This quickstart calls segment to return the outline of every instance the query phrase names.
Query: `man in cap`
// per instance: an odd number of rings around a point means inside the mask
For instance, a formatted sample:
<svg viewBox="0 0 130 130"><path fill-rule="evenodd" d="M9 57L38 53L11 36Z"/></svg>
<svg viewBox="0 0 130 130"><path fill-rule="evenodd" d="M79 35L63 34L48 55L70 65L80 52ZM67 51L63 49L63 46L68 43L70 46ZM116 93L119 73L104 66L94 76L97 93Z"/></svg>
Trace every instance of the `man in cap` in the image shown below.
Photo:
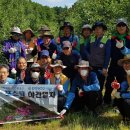
<svg viewBox="0 0 130 130"><path fill-rule="evenodd" d="M94 72L96 72L97 76L98 77L101 89L100 88L101 92L103 89L105 78L107 75L108 67L110 59L110 55L111 43L110 39L106 36L105 37L105 33L107 29L106 25L102 22L99 21L95 23L92 27L93 33L94 31L94 35L95 36L91 37L90 43L88 45L87 43L86 49L84 53L84 57L87 57L88 60L93 69Z"/></svg>
<svg viewBox="0 0 130 130"><path fill-rule="evenodd" d="M53 61L55 62L49 66L53 69L52 77L51 75L50 80L50 84L55 84L57 85L58 95L58 111L60 112L63 108L66 98L67 93L68 95L69 84L70 86L70 81L62 72L62 70L66 68L66 66L64 66L61 60L55 60L57 61Z"/></svg>
<svg viewBox="0 0 130 130"><path fill-rule="evenodd" d="M122 59L123 58L125 53L123 55L122 53L125 47L129 49L130 49L130 35L128 33L128 29L129 31L127 20L123 18L118 18L120 19L117 19L116 25L116 29L114 34L113 35L111 39L111 62L109 68L107 80L105 85L106 87L106 91L104 97L104 101L106 104L110 104L111 102L111 91L112 93L111 83L114 79L115 76L116 78L120 83L124 81L125 79L124 74L125 76L125 72L124 69L117 64L118 60Z"/></svg>
<svg viewBox="0 0 130 130"><path fill-rule="evenodd" d="M12 28L10 34L11 32L11 38L9 40L5 40L3 45L3 49L2 49L4 53L8 60L9 64L9 67L11 71L13 68L16 69L16 65L18 58L22 56L22 57L26 57L25 51L25 47L20 39L20 37L22 34L21 30L17 27L14 27Z"/></svg>
<svg viewBox="0 0 130 130"><path fill-rule="evenodd" d="M43 78L45 77L41 77L40 72L41 72L41 68L39 64L37 63L33 63L30 68L30 75L28 77L26 82L24 83L29 84L43 84L47 83L45 79Z"/></svg>
<svg viewBox="0 0 130 130"><path fill-rule="evenodd" d="M37 39L33 37L35 36L34 33L31 28L26 29L23 33L24 37L24 39L22 39L22 41L24 44L26 48L26 57L28 65L28 66L34 62L37 61Z"/></svg>
<svg viewBox="0 0 130 130"><path fill-rule="evenodd" d="M84 108L84 105L87 106L88 110L92 111L93 114L96 115L95 109L99 103L100 93L100 87L98 79L96 73L91 71L91 67L89 66L89 62L87 61L81 60L78 65L76 65L77 70L78 68L78 73L74 79L72 83L72 85L68 94L66 102L64 106L64 108L61 112L61 115L65 114L65 113L71 106L72 102L73 102L74 108L80 110ZM74 102L72 101L74 100Z"/></svg>
<svg viewBox="0 0 130 130"><path fill-rule="evenodd" d="M42 51L43 50L48 50L49 52L50 57L53 58L54 53L58 52L57 51L57 47L56 44L51 42L51 40L53 37L53 35L49 32L45 32L43 36L43 40L42 44L40 44L39 48L40 46L40 51L38 52ZM40 57L40 53L39 53L39 57ZM54 59L56 58L55 56Z"/></svg>
<svg viewBox="0 0 130 130"><path fill-rule="evenodd" d="M69 79L70 77L71 83L73 79L77 73L77 69L76 71L75 68L74 68L77 63L78 65L78 63L80 59L81 58L79 53L76 53L76 52L72 50L72 43L71 45L70 41L63 41L62 52L60 54L58 59L60 59L63 63L63 65L68 66L63 70L63 74L67 76Z"/></svg>
<svg viewBox="0 0 130 130"><path fill-rule="evenodd" d="M118 108L120 112L123 117L123 118L124 121L129 120L130 120L130 113L129 109L130 107L130 55L126 55L123 59L118 60L118 65L122 67L124 68L122 69L124 69L126 73L127 79L122 82L121 82L120 87L121 88L112 95L115 97L114 104L115 102L115 104Z"/></svg>
<svg viewBox="0 0 130 130"><path fill-rule="evenodd" d="M64 22L64 23L60 28L60 33L59 37L60 39L60 44L62 48L63 42L64 41L70 41L72 45L72 49L76 50L74 49L78 50L78 46L79 42L78 36L74 35L74 29L70 22Z"/></svg>
<svg viewBox="0 0 130 130"><path fill-rule="evenodd" d="M84 24L82 28L80 40L80 45L79 43L80 48L79 46L80 53L82 56L83 57L85 56L83 55L82 54L83 50L84 52L85 47L90 41L90 36L92 32L92 28L91 25L87 24Z"/></svg>

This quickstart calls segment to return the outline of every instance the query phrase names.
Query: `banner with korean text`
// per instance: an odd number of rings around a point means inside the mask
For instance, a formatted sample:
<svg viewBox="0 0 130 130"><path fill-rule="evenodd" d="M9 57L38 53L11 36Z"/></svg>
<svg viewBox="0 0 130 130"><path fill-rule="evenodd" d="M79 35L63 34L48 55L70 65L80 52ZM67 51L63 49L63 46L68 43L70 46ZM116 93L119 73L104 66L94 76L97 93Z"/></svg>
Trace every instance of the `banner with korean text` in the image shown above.
<svg viewBox="0 0 130 130"><path fill-rule="evenodd" d="M59 118L57 110L57 106L58 94L56 87L56 85L45 85L21 84L15 84L11 85L11 84L8 85L0 84L0 124L10 123L28 121L35 121L47 119Z"/></svg>

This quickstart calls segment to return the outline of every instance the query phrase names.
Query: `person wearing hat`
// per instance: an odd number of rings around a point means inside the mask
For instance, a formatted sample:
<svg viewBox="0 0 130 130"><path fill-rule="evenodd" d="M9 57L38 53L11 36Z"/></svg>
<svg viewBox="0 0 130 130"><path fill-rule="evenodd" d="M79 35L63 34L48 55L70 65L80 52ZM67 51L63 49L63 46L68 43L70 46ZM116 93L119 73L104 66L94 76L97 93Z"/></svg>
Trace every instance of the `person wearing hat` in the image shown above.
<svg viewBox="0 0 130 130"><path fill-rule="evenodd" d="M25 83L26 84L43 84L47 83L47 79L46 81L44 77L41 77L40 72L41 72L41 68L39 64L37 63L33 63L30 68L30 75L28 75L27 80Z"/></svg>
<svg viewBox="0 0 130 130"><path fill-rule="evenodd" d="M65 103L66 97L67 94L69 89L70 81L62 72L62 70L66 68L66 66L64 66L61 60L55 60L53 64L50 64L50 68L51 67L53 72L50 78L50 84L54 84L58 85L56 87L58 91L58 112L60 112L62 110Z"/></svg>
<svg viewBox="0 0 130 130"><path fill-rule="evenodd" d="M63 70L63 74L67 76L69 78L70 78L71 83L73 79L77 73L77 70L75 69L75 65L78 64L78 63L81 58L80 54L75 51L72 50L72 43L71 45L70 41L63 41L63 44L62 51L59 56L58 59L60 59L63 63L63 65L68 66Z"/></svg>
<svg viewBox="0 0 130 130"><path fill-rule="evenodd" d="M51 39L53 39L53 35L49 32L48 31L44 33L43 38L42 44L39 45L40 50L39 51L39 58L40 56L40 52L43 50L48 50L49 52L50 57L54 59L57 57L53 57L54 53L56 54L57 52L57 48L56 44L51 42Z"/></svg>
<svg viewBox="0 0 130 130"><path fill-rule="evenodd" d="M78 50L79 39L77 35L74 34L74 29L70 22L64 22L64 23L60 28L59 37L60 41L59 39L60 43L61 44L57 44L61 46L61 49L63 45L63 41L70 41L72 45L72 49L77 50Z"/></svg>
<svg viewBox="0 0 130 130"><path fill-rule="evenodd" d="M114 105L117 106L122 116L124 121L130 120L130 110L129 112L130 106L130 55L126 55L123 59L118 60L118 65L122 67L123 67L124 71L125 69L126 75L126 80L122 81L124 82L119 82L120 84L120 89L113 94L114 98L115 98L114 101Z"/></svg>
<svg viewBox="0 0 130 130"><path fill-rule="evenodd" d="M90 41L90 36L92 32L92 28L91 25L87 24L84 24L82 28L80 39L80 45L79 43L80 48L79 46L80 53L82 56L82 57L85 55L82 55L83 50L84 52L85 47Z"/></svg>
<svg viewBox="0 0 130 130"><path fill-rule="evenodd" d="M97 76L98 77L101 89L100 88L101 92L102 92L105 80L105 78L107 75L108 67L110 59L110 55L111 43L110 39L106 36L105 35L106 29L107 31L107 26L102 22L99 21L95 23L92 27L92 29L94 34L95 35L91 36L91 39L89 45L88 43L84 52L84 56L83 59L88 59L89 62L92 67L94 72L96 72ZM86 57L88 58L85 58Z"/></svg>
<svg viewBox="0 0 130 130"><path fill-rule="evenodd" d="M72 83L72 85L68 94L66 102L64 106L64 108L61 112L61 115L65 114L65 112L71 107L71 103L74 108L74 109L78 110L82 110L84 107L85 105L95 116L96 114L96 110L95 112L97 105L98 107L100 95L100 87L99 82L97 76L95 72L91 71L91 67L89 66L89 62L84 60L81 60L78 65L76 65L77 70L78 68L78 73L74 79ZM73 101L73 105L72 103Z"/></svg>
<svg viewBox="0 0 130 130"><path fill-rule="evenodd" d="M49 55L49 51L47 50L42 50L40 53L40 60L39 60L36 62L40 65L41 69L41 75L44 75L45 79L46 79L50 78L51 74L50 69L51 71L50 65L52 60L51 59Z"/></svg>
<svg viewBox="0 0 130 130"><path fill-rule="evenodd" d="M109 67L107 80L105 85L106 87L106 92L104 96L104 100L107 104L111 103L111 91L112 93L111 83L114 79L115 76L120 83L125 80L125 73L124 69L117 64L118 60L122 59L123 58L125 53L123 54L122 52L125 47L129 49L130 49L130 35L128 33L129 29L128 27L128 23L126 19L124 18L119 18L118 20L117 18L116 26L116 30L111 39L111 62Z"/></svg>
<svg viewBox="0 0 130 130"><path fill-rule="evenodd" d="M24 44L26 48L26 57L28 65L28 66L37 60L37 39L33 37L35 36L34 33L31 28L26 29L23 33L24 37L22 40L22 41Z"/></svg>
<svg viewBox="0 0 130 130"><path fill-rule="evenodd" d="M3 52L8 60L9 64L10 72L13 68L16 69L16 66L18 58L22 56L22 57L26 57L25 48L24 44L23 43L20 38L20 37L22 34L21 30L17 27L13 27L11 30L11 35L10 39L4 41L2 51L3 49Z"/></svg>
<svg viewBox="0 0 130 130"><path fill-rule="evenodd" d="M43 43L43 37L45 32L51 32L50 28L46 25L43 25L43 27L42 25L38 31L39 33L39 38L37 40L37 44L39 45ZM52 41L50 42L55 44L55 41L53 37L51 40Z"/></svg>

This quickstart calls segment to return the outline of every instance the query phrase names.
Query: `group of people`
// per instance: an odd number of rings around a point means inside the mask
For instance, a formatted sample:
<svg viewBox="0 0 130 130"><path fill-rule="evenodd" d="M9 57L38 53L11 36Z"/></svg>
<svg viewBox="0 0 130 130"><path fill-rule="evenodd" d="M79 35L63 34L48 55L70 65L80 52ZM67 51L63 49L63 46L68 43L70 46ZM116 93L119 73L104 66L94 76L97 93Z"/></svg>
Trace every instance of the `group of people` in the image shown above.
<svg viewBox="0 0 130 130"><path fill-rule="evenodd" d="M130 40L129 29L127 21L124 17L117 20L115 27L115 32L111 37L106 35L107 27L103 22L99 21L94 23L92 27L88 24L83 25L80 36L74 35L74 28L70 22L64 22L63 26L60 27L59 32L59 37L55 40L54 36L51 34L51 30L46 26L41 27L39 30L39 37L36 37L32 29L28 28L23 32L17 27L13 27L10 33L11 37L7 40L4 41L2 50L8 60L8 65L2 64L0 66L0 83L3 84L56 84L56 88L58 91L58 110L62 116L66 113L66 111L72 108L76 111L87 107L87 110L93 113L93 115L97 115L96 110L97 106L108 104L108 105L112 103L112 97L114 103L118 108L124 119L130 119L130 110L129 112L130 104L130 55ZM105 93L102 94L103 89L105 89Z"/></svg>

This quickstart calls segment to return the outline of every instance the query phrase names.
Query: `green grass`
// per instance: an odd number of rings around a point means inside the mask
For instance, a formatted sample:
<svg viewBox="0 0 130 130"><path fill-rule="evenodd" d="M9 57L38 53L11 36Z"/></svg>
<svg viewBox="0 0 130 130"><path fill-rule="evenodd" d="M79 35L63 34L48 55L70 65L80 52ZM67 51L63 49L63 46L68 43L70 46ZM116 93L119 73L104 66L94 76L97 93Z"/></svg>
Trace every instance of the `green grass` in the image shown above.
<svg viewBox="0 0 130 130"><path fill-rule="evenodd" d="M121 119L121 116L117 113L113 112L112 108L108 107L110 108L103 108L101 112L100 111L100 116L96 117L93 117L91 114L84 112L75 113L71 112L66 115L64 119L49 120L47 121L32 123L27 123L11 124L7 124L0 127L0 130L130 130L130 126L129 124L125 124Z"/></svg>

